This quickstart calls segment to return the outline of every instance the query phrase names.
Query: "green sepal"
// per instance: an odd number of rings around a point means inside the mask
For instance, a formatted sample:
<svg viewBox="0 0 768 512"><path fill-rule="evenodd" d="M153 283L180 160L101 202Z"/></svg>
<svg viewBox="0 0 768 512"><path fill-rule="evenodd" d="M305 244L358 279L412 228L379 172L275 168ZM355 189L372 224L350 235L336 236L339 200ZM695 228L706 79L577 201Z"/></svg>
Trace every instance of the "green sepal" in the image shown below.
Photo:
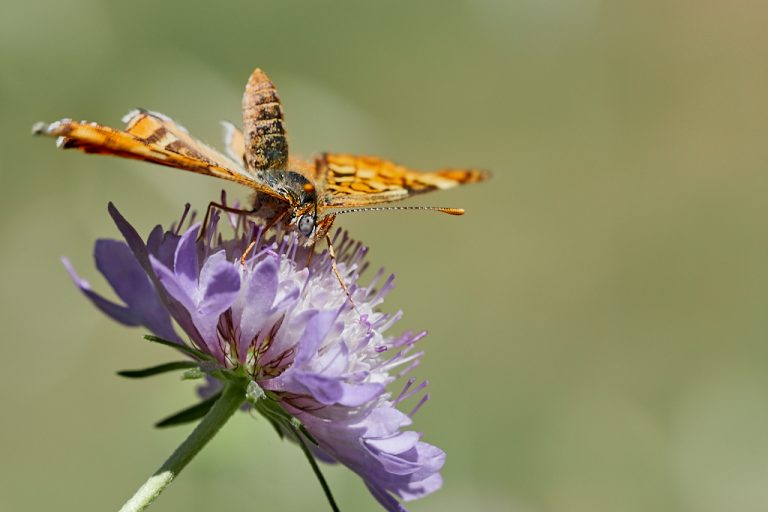
<svg viewBox="0 0 768 512"><path fill-rule="evenodd" d="M157 428L162 428L184 424L203 418L222 394L219 392L209 398L199 403L178 412L161 420L154 425Z"/></svg>
<svg viewBox="0 0 768 512"><path fill-rule="evenodd" d="M278 401L271 399L267 393L266 398L252 402L258 412L272 423L275 428L283 438L281 426L286 430L303 434L310 442L317 446L319 444L316 439L312 436L301 421L287 412L279 405Z"/></svg>
<svg viewBox="0 0 768 512"><path fill-rule="evenodd" d="M298 421L299 425L299 430L303 433L306 438L316 446L320 446L317 440L312 436L306 428L304 424L302 423L297 419L296 421Z"/></svg>
<svg viewBox="0 0 768 512"><path fill-rule="evenodd" d="M269 395L265 395L265 397L253 403L262 414L270 416L275 419L283 422L290 423L293 417L289 414L279 405L278 401L269 398Z"/></svg>
<svg viewBox="0 0 768 512"><path fill-rule="evenodd" d="M172 371L197 367L197 363L192 361L175 361L137 370L122 370L117 372L118 375L128 378L144 378L153 376Z"/></svg>
<svg viewBox="0 0 768 512"><path fill-rule="evenodd" d="M181 351L186 354L196 359L201 360L210 359L210 356L201 351L184 344L182 344L163 339L153 335L145 335L144 337L146 340L168 346Z"/></svg>

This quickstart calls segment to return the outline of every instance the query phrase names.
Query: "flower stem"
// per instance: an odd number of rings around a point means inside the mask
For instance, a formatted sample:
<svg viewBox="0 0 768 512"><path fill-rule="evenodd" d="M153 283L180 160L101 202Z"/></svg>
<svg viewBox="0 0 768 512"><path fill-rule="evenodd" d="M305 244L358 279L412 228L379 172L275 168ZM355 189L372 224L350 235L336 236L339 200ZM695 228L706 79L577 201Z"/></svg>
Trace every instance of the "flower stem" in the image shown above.
<svg viewBox="0 0 768 512"><path fill-rule="evenodd" d="M151 503L175 478L192 459L214 436L241 405L245 399L245 383L230 381L225 386L220 397L202 420L192 432L164 463L136 492L121 508L119 512L138 512L147 508Z"/></svg>
<svg viewBox="0 0 768 512"><path fill-rule="evenodd" d="M300 430L292 426L290 427L297 439L300 446L319 482L333 512L340 512L333 496L331 490L320 469L316 461L314 456L309 449L304 439Z"/></svg>

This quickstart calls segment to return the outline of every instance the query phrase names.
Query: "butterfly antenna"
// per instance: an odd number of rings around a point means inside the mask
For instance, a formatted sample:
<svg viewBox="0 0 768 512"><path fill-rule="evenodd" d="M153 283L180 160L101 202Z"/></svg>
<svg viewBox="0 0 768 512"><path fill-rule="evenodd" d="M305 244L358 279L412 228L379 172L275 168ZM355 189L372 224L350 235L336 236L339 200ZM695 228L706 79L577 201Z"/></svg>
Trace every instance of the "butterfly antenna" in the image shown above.
<svg viewBox="0 0 768 512"><path fill-rule="evenodd" d="M461 208L435 207L429 206L390 206L388 207L371 207L347 209L333 212L336 215L350 213L374 211L389 211L412 210L425 210L436 211L457 216L465 214L465 210Z"/></svg>

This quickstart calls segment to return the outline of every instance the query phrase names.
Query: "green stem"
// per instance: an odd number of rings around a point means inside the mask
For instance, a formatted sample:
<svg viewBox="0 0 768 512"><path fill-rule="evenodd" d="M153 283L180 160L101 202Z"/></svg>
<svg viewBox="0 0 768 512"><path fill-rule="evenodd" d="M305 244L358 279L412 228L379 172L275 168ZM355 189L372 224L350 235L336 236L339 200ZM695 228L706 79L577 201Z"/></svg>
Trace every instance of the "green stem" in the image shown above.
<svg viewBox="0 0 768 512"><path fill-rule="evenodd" d="M136 492L121 508L119 512L138 512L147 508L151 503L175 478L192 459L214 436L241 405L245 400L245 384L240 382L228 382L225 386L220 397L193 431L165 462Z"/></svg>
<svg viewBox="0 0 768 512"><path fill-rule="evenodd" d="M293 426L290 427L296 437L300 446L319 482L333 512L341 512L335 501L330 488L321 471L314 457L302 436L302 432Z"/></svg>

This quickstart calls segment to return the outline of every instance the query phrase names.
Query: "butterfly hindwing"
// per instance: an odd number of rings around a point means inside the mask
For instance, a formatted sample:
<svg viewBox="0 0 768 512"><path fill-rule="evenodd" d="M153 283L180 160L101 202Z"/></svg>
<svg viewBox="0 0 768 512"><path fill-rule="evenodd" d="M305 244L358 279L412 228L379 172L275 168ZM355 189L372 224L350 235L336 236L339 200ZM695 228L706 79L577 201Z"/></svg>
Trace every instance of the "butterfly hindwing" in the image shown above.
<svg viewBox="0 0 768 512"><path fill-rule="evenodd" d="M232 123L228 121L222 121L221 124L224 131L223 136L224 142L224 146L228 156L245 167L245 146L243 133Z"/></svg>

